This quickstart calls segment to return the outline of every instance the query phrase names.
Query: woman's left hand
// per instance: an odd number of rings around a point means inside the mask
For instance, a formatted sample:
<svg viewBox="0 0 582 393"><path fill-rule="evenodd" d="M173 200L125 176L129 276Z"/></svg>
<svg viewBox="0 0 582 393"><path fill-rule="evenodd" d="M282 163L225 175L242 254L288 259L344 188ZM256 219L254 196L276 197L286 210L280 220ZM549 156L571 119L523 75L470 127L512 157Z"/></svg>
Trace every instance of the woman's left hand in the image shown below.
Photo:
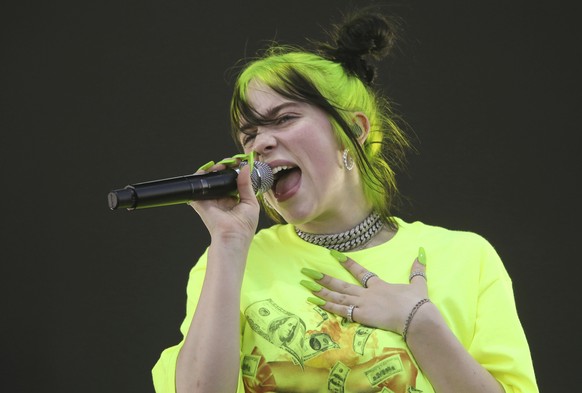
<svg viewBox="0 0 582 393"><path fill-rule="evenodd" d="M411 267L410 284L395 284L384 281L350 258L340 253L332 251L332 255L339 260L341 265L349 271L362 285L351 284L327 275L315 281L323 287L319 290L312 293L326 302L319 306L325 310L350 319L350 307L351 309L351 320L364 325L391 331L402 334L406 319L413 308L420 300L428 297L428 292L425 272L426 268L418 259L425 261L424 249L420 248L418 257L414 260Z"/></svg>

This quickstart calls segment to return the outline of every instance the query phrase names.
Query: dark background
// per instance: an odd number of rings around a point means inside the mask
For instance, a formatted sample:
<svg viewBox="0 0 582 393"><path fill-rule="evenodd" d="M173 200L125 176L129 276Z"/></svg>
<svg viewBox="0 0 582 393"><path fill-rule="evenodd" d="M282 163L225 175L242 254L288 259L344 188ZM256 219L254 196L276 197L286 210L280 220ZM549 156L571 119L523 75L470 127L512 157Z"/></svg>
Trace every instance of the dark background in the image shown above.
<svg viewBox="0 0 582 393"><path fill-rule="evenodd" d="M147 1L105 2L20 2L0 8L1 76L2 247L0 279L2 314L0 318L2 392L153 392L150 371L162 350L180 340L178 329L183 317L188 273L209 240L203 224L188 206L176 206L131 212L109 210L105 199L109 190L137 182L191 173L203 163L229 156L236 152L229 138L228 112L233 66L239 59L254 55L268 40L304 44L304 37L323 38L321 27L340 19L341 12L371 1ZM541 391L552 392L577 390L576 365L581 346L575 321L580 309L579 274L579 192L580 34L579 13L571 6L557 2L413 1L387 4L407 21L398 57L382 63L380 83L416 133L418 154L409 155L409 170L398 178L409 202L399 214L404 219L478 232L494 243L514 281L515 296L531 349Z"/></svg>

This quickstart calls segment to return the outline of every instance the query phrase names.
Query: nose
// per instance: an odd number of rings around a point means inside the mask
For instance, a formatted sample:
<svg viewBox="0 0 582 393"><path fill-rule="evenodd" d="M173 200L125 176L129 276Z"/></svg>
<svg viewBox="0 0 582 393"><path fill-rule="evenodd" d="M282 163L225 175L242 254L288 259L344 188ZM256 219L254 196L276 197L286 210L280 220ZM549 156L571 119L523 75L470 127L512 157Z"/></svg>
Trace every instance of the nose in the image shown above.
<svg viewBox="0 0 582 393"><path fill-rule="evenodd" d="M265 128L262 128L257 131L254 142L253 150L263 156L268 154L273 151L277 145L277 141L275 136L272 131Z"/></svg>

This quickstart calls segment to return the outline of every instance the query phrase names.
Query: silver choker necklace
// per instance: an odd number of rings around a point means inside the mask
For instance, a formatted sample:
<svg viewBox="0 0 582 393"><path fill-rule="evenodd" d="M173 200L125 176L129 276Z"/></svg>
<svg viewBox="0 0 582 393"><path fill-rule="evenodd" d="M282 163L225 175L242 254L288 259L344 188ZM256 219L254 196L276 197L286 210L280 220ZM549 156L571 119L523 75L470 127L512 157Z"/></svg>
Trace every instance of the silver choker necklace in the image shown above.
<svg viewBox="0 0 582 393"><path fill-rule="evenodd" d="M307 233L295 228L297 235L303 240L313 244L322 246L326 248L336 250L342 252L348 251L364 245L380 232L384 226L379 214L372 212L367 218L355 227L342 233L332 234L315 234Z"/></svg>

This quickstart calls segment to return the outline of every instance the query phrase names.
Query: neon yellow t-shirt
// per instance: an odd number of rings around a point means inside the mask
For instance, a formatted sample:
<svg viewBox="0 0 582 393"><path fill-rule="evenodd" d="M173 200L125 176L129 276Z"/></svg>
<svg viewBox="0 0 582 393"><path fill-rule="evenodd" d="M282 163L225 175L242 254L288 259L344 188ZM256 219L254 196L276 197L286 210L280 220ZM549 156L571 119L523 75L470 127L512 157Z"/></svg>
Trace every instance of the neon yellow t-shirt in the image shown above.
<svg viewBox="0 0 582 393"><path fill-rule="evenodd" d="M347 392L344 385L347 379L361 386L356 392L434 393L432 386L424 376L399 334L351 323L306 301L312 294L298 282L306 278L300 270L307 267L358 285L354 277L332 257L327 249L303 241L295 233L292 225L276 225L258 232L253 241L249 252L241 294L241 364L238 393L248 392L305 391L303 387L321 387L322 391ZM449 230L417 222L409 223L397 219L399 229L391 240L378 246L345 254L389 283L407 283L411 266L421 245L426 251L429 298L438 308L453 332L470 354L500 382L508 393L538 393L528 344L516 311L511 281L496 251L485 239L473 233ZM181 343L165 350L152 371L156 393L175 393L175 365ZM206 252L191 271L188 286L187 315L181 327L182 334L186 334L197 303L205 272Z"/></svg>

